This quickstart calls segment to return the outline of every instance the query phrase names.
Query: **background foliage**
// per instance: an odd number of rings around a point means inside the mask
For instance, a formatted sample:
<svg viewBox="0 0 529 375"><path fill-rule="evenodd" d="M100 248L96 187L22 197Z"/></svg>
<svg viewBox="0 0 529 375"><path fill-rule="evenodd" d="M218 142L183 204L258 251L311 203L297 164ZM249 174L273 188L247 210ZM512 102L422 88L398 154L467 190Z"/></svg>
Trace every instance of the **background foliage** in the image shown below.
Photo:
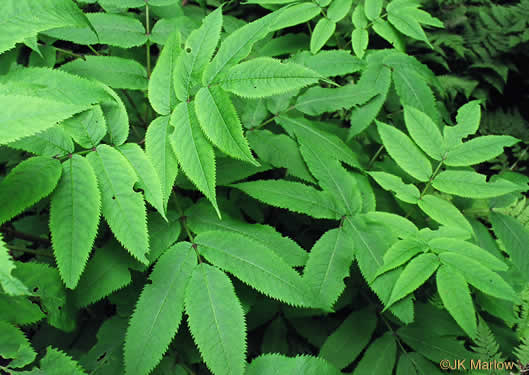
<svg viewBox="0 0 529 375"><path fill-rule="evenodd" d="M0 372L11 374L202 374L229 375L304 374L441 374L440 361L475 360L529 362L529 282L528 125L529 1L495 2L487 0L259 0L218 2L214 0L4 0L0 6L0 233Z"/></svg>

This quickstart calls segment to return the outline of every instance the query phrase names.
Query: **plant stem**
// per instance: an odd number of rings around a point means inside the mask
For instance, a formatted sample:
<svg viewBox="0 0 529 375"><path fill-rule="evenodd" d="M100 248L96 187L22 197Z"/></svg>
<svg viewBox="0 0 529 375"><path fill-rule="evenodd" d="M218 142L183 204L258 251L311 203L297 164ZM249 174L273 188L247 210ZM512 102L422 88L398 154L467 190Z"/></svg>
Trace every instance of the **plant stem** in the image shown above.
<svg viewBox="0 0 529 375"><path fill-rule="evenodd" d="M147 38L146 45L146 60L147 78L150 79L152 71L151 66L151 56L150 49L151 45L150 36L150 11L149 7L148 0L145 0L145 12L146 34ZM147 102L147 110L145 120L146 128L151 116L151 108L149 102Z"/></svg>
<svg viewBox="0 0 529 375"><path fill-rule="evenodd" d="M285 110L285 111L279 113L273 116L259 125L248 130L257 130L265 126L276 119L278 117L296 108L296 105L293 105Z"/></svg>
<svg viewBox="0 0 529 375"><path fill-rule="evenodd" d="M512 171L517 165L519 162L525 155L528 151L529 149L529 145L519 156L515 162L513 163L509 169L510 170Z"/></svg>
<svg viewBox="0 0 529 375"><path fill-rule="evenodd" d="M72 153L61 157L57 159L62 162L70 158L71 158L72 155L81 155L79 156L85 155L93 151L92 149L88 150L85 150L77 152Z"/></svg>
<svg viewBox="0 0 529 375"><path fill-rule="evenodd" d="M95 55L100 56L100 54L90 45L88 45L88 47Z"/></svg>
<svg viewBox="0 0 529 375"><path fill-rule="evenodd" d="M429 188L433 180L437 175L439 171L444 163L444 159L439 162L439 163L429 179L426 185L422 191L420 195L420 199L425 195Z"/></svg>
<svg viewBox="0 0 529 375"><path fill-rule="evenodd" d="M375 161L383 150L385 146L381 145L374 155L370 160L366 169L366 170L370 170Z"/></svg>
<svg viewBox="0 0 529 375"><path fill-rule="evenodd" d="M27 241L36 242L46 246L50 246L51 242L47 239L32 235L27 233L21 232L11 228L5 228L5 232L19 239L22 239Z"/></svg>

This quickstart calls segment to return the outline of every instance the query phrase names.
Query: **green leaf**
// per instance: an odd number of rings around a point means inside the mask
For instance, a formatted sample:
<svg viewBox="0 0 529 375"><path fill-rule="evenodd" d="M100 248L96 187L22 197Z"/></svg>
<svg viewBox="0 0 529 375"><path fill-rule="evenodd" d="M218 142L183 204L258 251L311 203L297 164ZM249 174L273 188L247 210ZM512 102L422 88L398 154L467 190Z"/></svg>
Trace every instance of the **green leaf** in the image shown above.
<svg viewBox="0 0 529 375"><path fill-rule="evenodd" d="M283 180L257 180L259 181L245 182L232 185L254 198L264 203L311 216L315 218L339 219L342 215L336 208L332 197L329 193L317 190L302 183Z"/></svg>
<svg viewBox="0 0 529 375"><path fill-rule="evenodd" d="M496 197L516 191L521 190L520 186L506 179L498 178L488 182L486 180L486 176L472 171L454 170L448 170L440 173L433 181L433 187L443 192L468 198L483 199Z"/></svg>
<svg viewBox="0 0 529 375"><path fill-rule="evenodd" d="M100 105L96 105L88 110L80 113L62 122L63 127L65 132L69 134L74 140L77 143L82 147L88 149L95 147L98 145L106 134L107 130L105 117ZM59 128L51 128L55 130Z"/></svg>
<svg viewBox="0 0 529 375"><path fill-rule="evenodd" d="M180 34L177 32L173 32L165 44L162 50L150 77L148 85L148 99L154 110L161 115L169 115L178 102L175 94L173 81L167 78L173 76L173 72L175 68L178 57L182 52L180 45Z"/></svg>
<svg viewBox="0 0 529 375"><path fill-rule="evenodd" d="M318 52L326 43L334 33L336 28L336 22L331 19L323 17L319 20L314 28L311 38L310 45L310 51L314 54Z"/></svg>
<svg viewBox="0 0 529 375"><path fill-rule="evenodd" d="M343 167L339 161L318 153L314 151L314 147L309 143L305 142L301 145L300 150L311 172L317 179L323 190L331 193L336 203L336 206L343 215L352 215L359 212L362 207L362 198L355 177Z"/></svg>
<svg viewBox="0 0 529 375"><path fill-rule="evenodd" d="M345 288L343 279L349 275L349 270L353 260L354 254L353 250L354 246L352 239L346 235L342 228L335 228L324 233L311 249L304 271L303 279L314 293L317 301L324 309L330 311L338 298L342 293Z"/></svg>
<svg viewBox="0 0 529 375"><path fill-rule="evenodd" d="M286 168L290 174L308 182L314 182L315 180L311 175L300 153L298 145L295 140L284 134L275 134L267 130L254 130L246 134L251 147L256 153L261 161L268 163L277 168Z"/></svg>
<svg viewBox="0 0 529 375"><path fill-rule="evenodd" d="M0 95L0 106L4 108L2 125L0 127L0 144L7 144L25 137L33 135L55 126L59 122L64 120L84 110L88 109L88 105L71 104L39 97L15 95Z"/></svg>
<svg viewBox="0 0 529 375"><path fill-rule="evenodd" d="M0 303L4 306L8 306L8 308L0 309L0 320L19 326L29 325L40 321L46 317L39 306L31 301L29 297L19 296L11 296L4 294L0 294ZM13 277L12 276L12 280L19 280ZM13 292L12 286L9 292ZM28 290L26 294L31 294Z"/></svg>
<svg viewBox="0 0 529 375"><path fill-rule="evenodd" d="M83 45L103 44L123 48L130 48L143 45L148 40L144 26L138 19L129 16L99 12L86 13L86 17L97 33L93 32L91 28L87 27L68 27L49 30L44 33L49 36Z"/></svg>
<svg viewBox="0 0 529 375"><path fill-rule="evenodd" d="M412 38L423 41L429 46L433 48L428 39L420 23L438 27L443 27L442 22L432 17L424 11L419 9L420 3L415 1L403 0L394 0L386 7L389 22L398 30L404 34Z"/></svg>
<svg viewBox="0 0 529 375"><path fill-rule="evenodd" d="M355 54L358 58L363 58L367 49L369 41L369 35L367 30L362 28L355 28L352 32L351 37L352 47Z"/></svg>
<svg viewBox="0 0 529 375"><path fill-rule="evenodd" d="M278 14L274 12L258 19L241 27L227 36L223 41L214 58L204 71L201 82L205 85L209 85L214 82L221 72L225 72L230 67L237 63L249 55L254 43L265 37L270 32L272 27L278 19Z"/></svg>
<svg viewBox="0 0 529 375"><path fill-rule="evenodd" d="M185 295L185 307L188 318L189 327L192 335L208 368L216 375L241 375L245 374L246 332L246 326L242 308L230 279L225 273L212 266L202 263L195 268Z"/></svg>
<svg viewBox="0 0 529 375"><path fill-rule="evenodd" d="M69 0L44 0L40 1L24 0L6 0L3 5L3 11L0 16L0 22L3 26L0 41L0 54L14 47L16 43L20 43L29 38L34 37L39 33L53 28L69 26L76 27L91 26L86 17L73 1Z"/></svg>
<svg viewBox="0 0 529 375"><path fill-rule="evenodd" d="M377 277L384 273L394 269L402 265L418 254L427 250L427 245L412 238L406 238L396 242L388 249L383 258L384 262L383 266L378 269L376 276Z"/></svg>
<svg viewBox="0 0 529 375"><path fill-rule="evenodd" d="M112 89L105 85L100 83L100 87L102 87L113 100L101 103L101 107L105 116L106 120L110 143L116 146L123 144L127 140L129 133L129 120L126 108L120 97Z"/></svg>
<svg viewBox="0 0 529 375"><path fill-rule="evenodd" d="M191 33L188 38L184 50L177 60L173 77L176 96L180 101L186 101L190 95L195 94L191 90L193 86L199 84L202 73L209 62L219 41L222 24L222 8L220 7L203 19L202 26Z"/></svg>
<svg viewBox="0 0 529 375"><path fill-rule="evenodd" d="M73 293L76 306L85 307L98 301L131 283L131 274L128 268L131 262L130 256L121 250L121 246L116 241L110 241L108 245L95 251L95 255L90 259Z"/></svg>
<svg viewBox="0 0 529 375"><path fill-rule="evenodd" d="M449 266L443 265L439 267L436 276L436 281L439 294L444 305L456 321L471 338L475 337L477 326L475 311L467 282L462 274L457 270Z"/></svg>
<svg viewBox="0 0 529 375"><path fill-rule="evenodd" d="M318 127L310 121L301 117L290 117L282 115L275 119L288 133L293 134L303 143L307 142L314 147L314 151L341 161L351 166L360 167L357 157L352 151L350 147L344 143L344 141L337 136L329 133L322 129L318 129Z"/></svg>
<svg viewBox="0 0 529 375"><path fill-rule="evenodd" d="M389 306L411 293L421 286L436 270L439 266L439 258L434 254L421 254L409 262L398 279L393 289L389 300L385 306Z"/></svg>
<svg viewBox="0 0 529 375"><path fill-rule="evenodd" d="M424 182L428 180L432 174L432 170L430 162L405 133L394 127L377 121L378 131L385 147L389 154L402 169L410 175L419 180Z"/></svg>
<svg viewBox="0 0 529 375"><path fill-rule="evenodd" d="M234 218L224 213L222 220L220 220L212 208L203 201L198 203L190 208L185 213L187 224L192 231L198 234L214 230L219 230L230 231L244 235L254 240L259 242L271 250L288 264L293 267L305 265L308 253L294 241L278 232L272 226L255 223L251 224Z"/></svg>
<svg viewBox="0 0 529 375"><path fill-rule="evenodd" d="M412 138L421 149L429 156L436 160L441 160L443 157L443 139L438 127L428 115L413 107L406 105L404 107L404 116L406 127Z"/></svg>
<svg viewBox="0 0 529 375"><path fill-rule="evenodd" d="M210 88L204 87L199 90L195 100L195 111L201 128L208 139L222 151L228 155L241 160L249 162L257 166L261 165L254 158L248 146L248 144L243 134L242 127L235 108L226 92L219 87Z"/></svg>
<svg viewBox="0 0 529 375"><path fill-rule="evenodd" d="M181 242L167 250L158 260L150 276L151 284L146 284L137 302L135 310L130 319L124 346L125 373L142 375L150 373L162 358L179 327L183 312L186 289L199 287L200 281L194 276L191 285L190 280L197 263L196 256L191 244L186 242ZM194 303L198 303L201 296L193 292ZM189 300L186 300L186 308L189 309ZM190 318L190 322L198 317ZM207 314L204 310L201 314Z"/></svg>
<svg viewBox="0 0 529 375"><path fill-rule="evenodd" d="M352 13L352 23L354 27L354 28L358 28L363 29L367 28L369 21L366 16L364 6L363 4L357 4L354 9Z"/></svg>
<svg viewBox="0 0 529 375"><path fill-rule="evenodd" d="M513 266L519 269L523 273L529 270L529 259L527 256L527 245L529 242L529 230L524 225L514 218L500 213L492 212L490 215L490 219L494 233L501 241L505 249L511 258Z"/></svg>
<svg viewBox="0 0 529 375"><path fill-rule="evenodd" d="M177 159L182 169L186 175L208 199L216 209L218 215L220 216L216 200L215 183L215 157L213 148L204 135L199 125L195 110L186 103L180 103L173 112L170 119L170 123L174 129L173 133L169 135L170 142Z"/></svg>
<svg viewBox="0 0 529 375"><path fill-rule="evenodd" d="M59 160L38 156L24 160L14 167L10 172L0 183L0 196L10 199L4 199L3 203L0 207L0 224L4 223L50 194L55 188L61 176L62 169Z"/></svg>
<svg viewBox="0 0 529 375"><path fill-rule="evenodd" d="M487 135L485 136L480 136L459 145L448 151L446 157L445 164L449 166L467 166L481 163L492 159L503 153L503 147L510 147L519 142L519 140L513 137L506 135Z"/></svg>
<svg viewBox="0 0 529 375"><path fill-rule="evenodd" d="M384 336L378 338L369 346L364 355L357 365L353 374L356 375L367 375L371 374L384 375L390 375L393 373L393 369L396 363L397 345L395 337L389 334L385 334Z"/></svg>
<svg viewBox="0 0 529 375"><path fill-rule="evenodd" d="M273 375L281 373L292 375L338 375L342 373L336 368L323 359L318 357L308 356L287 357L277 354L266 354L260 356L253 360L251 364L247 367L246 375Z"/></svg>
<svg viewBox="0 0 529 375"><path fill-rule="evenodd" d="M239 64L228 70L220 81L222 88L235 94L243 97L252 98L259 98L281 94L308 86L317 82L320 77L319 74L301 65L290 63L283 63L279 60L267 57L259 57Z"/></svg>
<svg viewBox="0 0 529 375"><path fill-rule="evenodd" d="M463 275L467 282L483 292L493 297L510 301L517 303L519 299L516 293L508 283L497 274L484 265L479 261L461 254L454 252L449 251L438 254L442 264L449 266L457 270Z"/></svg>
<svg viewBox="0 0 529 375"><path fill-rule="evenodd" d="M4 293L11 296L25 295L29 295L30 293L26 286L18 279L12 275L12 271L15 269L15 265L2 238L0 234L0 284L2 287Z"/></svg>
<svg viewBox="0 0 529 375"><path fill-rule="evenodd" d="M393 77L395 88L400 98L401 102L405 105L412 106L431 118L434 123L439 122L439 112L437 108L436 100L431 89L428 84L432 82L423 75L420 71L408 65L393 64ZM434 146L430 145L429 151L436 151ZM423 138L421 138L424 144L427 141ZM409 63L406 60L404 64ZM434 133L433 137L437 138ZM387 61L388 65L391 62ZM441 143L438 147L443 145Z"/></svg>
<svg viewBox="0 0 529 375"><path fill-rule="evenodd" d="M375 96L376 92L371 88L367 88L352 84L336 88L323 88L318 86L309 88L306 92L299 96L295 104L296 109L306 114L313 116L319 115L326 112L334 112L341 109L349 109L354 106L364 104Z"/></svg>
<svg viewBox="0 0 529 375"><path fill-rule="evenodd" d="M31 346L31 344L20 329L4 321L0 321L0 330L2 334L0 337L0 356L6 359L12 359L8 367L15 368L23 367L33 361L37 354Z"/></svg>
<svg viewBox="0 0 529 375"><path fill-rule="evenodd" d="M50 212L50 227L53 249L61 277L68 288L73 289L75 288L83 271L97 234L101 207L101 198L95 173L90 164L86 159L78 155L74 155L62 164L62 174L57 187L51 199Z"/></svg>
<svg viewBox="0 0 529 375"><path fill-rule="evenodd" d="M434 251L439 252L449 251L461 254L474 259L479 259L481 264L495 271L507 271L508 267L504 262L489 252L469 242L453 238L445 238L441 237L439 238L435 238L429 241L428 244Z"/></svg>
<svg viewBox="0 0 529 375"><path fill-rule="evenodd" d="M461 144L462 139L477 132L481 118L481 113L480 102L476 100L477 101L472 101L460 107L456 116L457 126L445 126L443 131L446 144L449 149Z"/></svg>
<svg viewBox="0 0 529 375"><path fill-rule="evenodd" d="M327 17L331 20L335 22L341 21L347 14L350 10L352 5L352 0L333 0L327 10Z"/></svg>
<svg viewBox="0 0 529 375"><path fill-rule="evenodd" d="M141 193L134 192L133 188L138 179L133 169L119 151L107 145L99 145L95 152L91 152L87 157L95 172L102 198L102 213L118 241L137 259L144 264L149 264L145 255L149 249L149 244L146 221L146 210L144 200Z"/></svg>
<svg viewBox="0 0 529 375"><path fill-rule="evenodd" d="M87 374L81 367L78 363L69 356L61 351L50 346L47 348L46 355L41 359L40 364L41 373L52 375L59 375L63 374L74 375L85 375Z"/></svg>
<svg viewBox="0 0 529 375"><path fill-rule="evenodd" d="M406 47L401 34L388 22L382 19L378 18L374 20L372 28L379 36L383 38L391 44L395 49L399 51L404 52Z"/></svg>
<svg viewBox="0 0 529 375"><path fill-rule="evenodd" d="M420 196L419 190L416 186L412 184L408 184L404 183L400 177L385 172L380 171L368 172L369 176L371 176L383 189L395 192L396 198L408 203L415 204L419 202Z"/></svg>
<svg viewBox="0 0 529 375"><path fill-rule="evenodd" d="M364 8L365 14L368 20L372 21L379 17L382 10L383 2L383 0L366 0L364 3Z"/></svg>
<svg viewBox="0 0 529 375"><path fill-rule="evenodd" d="M144 190L145 199L159 212L162 217L166 218L165 213L161 183L156 171L151 161L139 145L132 143L126 143L126 144L119 146L118 149L131 165L135 172L138 178L137 185L138 188Z"/></svg>
<svg viewBox="0 0 529 375"><path fill-rule="evenodd" d="M323 50L314 55L307 51L303 51L295 55L291 58L292 62L304 65L310 69L317 72L325 77L331 77L344 75L360 71L364 65L361 60L351 55L351 51L341 50ZM306 5L310 3L302 3Z"/></svg>
<svg viewBox="0 0 529 375"><path fill-rule="evenodd" d="M145 137L145 152L147 156L151 161L161 183L163 200L165 211L170 196L175 179L178 173L178 163L170 142L170 134L169 116L161 116L152 121L147 130Z"/></svg>
<svg viewBox="0 0 529 375"><path fill-rule="evenodd" d="M463 229L467 231L471 234L473 233L472 227L468 221L458 209L451 202L434 195L429 194L424 196L418 201L418 205L426 214L439 223L445 225Z"/></svg>
<svg viewBox="0 0 529 375"><path fill-rule="evenodd" d="M61 66L61 69L67 72L102 82L110 87L120 89L143 90L147 90L147 73L143 65L134 60L115 56L87 56L83 59L77 59Z"/></svg>
<svg viewBox="0 0 529 375"><path fill-rule="evenodd" d="M220 230L200 233L195 239L199 253L211 263L231 273L242 281L268 296L294 306L313 306L314 301L310 290L299 274L288 265L277 255L266 246L242 234Z"/></svg>
<svg viewBox="0 0 529 375"><path fill-rule="evenodd" d="M56 126L33 135L8 144L9 147L19 149L38 155L54 157L55 156L63 156L73 152L74 150L74 145L70 136L64 131L63 127Z"/></svg>
<svg viewBox="0 0 529 375"><path fill-rule="evenodd" d="M368 344L375 330L377 323L377 318L370 309L364 308L364 309L351 312L345 320L325 340L319 352L319 356L340 369L345 368L356 359Z"/></svg>
<svg viewBox="0 0 529 375"><path fill-rule="evenodd" d="M304 2L296 4L278 10L282 13L278 13L276 21L273 24L271 31L279 30L297 25L302 24L311 20L317 16L321 13L321 8L316 3L308 2Z"/></svg>

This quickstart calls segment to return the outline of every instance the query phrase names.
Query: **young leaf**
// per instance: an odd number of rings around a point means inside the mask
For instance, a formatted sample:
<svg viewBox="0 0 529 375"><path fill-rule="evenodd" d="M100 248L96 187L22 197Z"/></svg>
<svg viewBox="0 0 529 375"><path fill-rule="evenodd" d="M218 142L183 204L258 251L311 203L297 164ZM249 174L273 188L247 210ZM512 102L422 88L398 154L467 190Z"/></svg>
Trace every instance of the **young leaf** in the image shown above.
<svg viewBox="0 0 529 375"><path fill-rule="evenodd" d="M50 30L45 32L46 35L59 39L67 40L75 43L84 45L103 44L123 48L124 49L143 45L148 39L144 26L137 18L126 15L113 14L102 12L94 12L92 13L87 13L86 17L97 33L93 32L92 28L86 27L67 27Z"/></svg>
<svg viewBox="0 0 529 375"><path fill-rule="evenodd" d="M302 2L297 4L296 4L280 9L276 19L273 23L270 31L275 31L301 24L302 24L311 20L321 13L321 9L319 5L315 3L309 2Z"/></svg>
<svg viewBox="0 0 529 375"><path fill-rule="evenodd" d="M456 119L458 125L454 126L445 126L443 131L446 144L449 149L453 148L461 143L462 139L477 132L481 118L481 110L479 101L475 100L464 105L459 108Z"/></svg>
<svg viewBox="0 0 529 375"><path fill-rule="evenodd" d="M143 90L147 90L147 73L143 65L134 60L130 59L113 56L87 56L83 59L77 59L61 66L61 69L67 72L102 82L110 87L120 89Z"/></svg>
<svg viewBox="0 0 529 375"><path fill-rule="evenodd" d="M78 155L73 155L70 159L64 162L62 168L62 175L56 190L52 196L50 208L50 220L49 224L54 253L61 276L66 286L71 289L75 288L83 271L95 239L99 222L101 206L101 196L98 188L96 176L89 162L84 158Z"/></svg>
<svg viewBox="0 0 529 375"><path fill-rule="evenodd" d="M184 102L177 105L170 118L170 123L174 128L174 132L169 137L173 150L180 165L185 174L210 201L220 216L216 200L215 183L215 155L212 147L205 137L199 125L195 110L189 104Z"/></svg>
<svg viewBox="0 0 529 375"><path fill-rule="evenodd" d="M473 303L467 283L463 275L457 270L449 266L443 265L438 270L436 276L437 288L442 301L446 308L458 323L471 338L475 337L477 327L477 323Z"/></svg>
<svg viewBox="0 0 529 375"><path fill-rule="evenodd" d="M427 250L427 245L412 238L406 238L396 242L388 249L383 258L384 262L383 266L379 268L376 274L377 277L382 274L398 267L406 263L418 254Z"/></svg>
<svg viewBox="0 0 529 375"><path fill-rule="evenodd" d="M276 354L265 354L254 359L247 369L245 375L273 375L281 373L292 375L338 375L342 373L339 370L328 362L323 359L318 357L308 356L287 357Z"/></svg>
<svg viewBox="0 0 529 375"><path fill-rule="evenodd" d="M44 97L37 97L17 95L0 95L0 107L4 108L2 125L0 127L0 144L7 144L25 137L30 136L55 126L59 122L89 108L89 105L82 105L66 103L48 99Z"/></svg>
<svg viewBox="0 0 529 375"><path fill-rule="evenodd" d="M411 293L421 286L436 270L439 266L439 258L434 254L421 254L409 262L396 282L386 306L390 306L397 301Z"/></svg>
<svg viewBox="0 0 529 375"><path fill-rule="evenodd" d="M53 375L63 374L76 375L85 375L87 374L81 367L78 363L69 356L61 351L51 347L47 347L46 355L41 359L40 364L40 369L42 373Z"/></svg>
<svg viewBox="0 0 529 375"><path fill-rule="evenodd" d="M192 93L190 91L192 87L200 82L201 75L212 56L219 41L222 24L222 8L220 7L204 18L204 19L201 27L193 31L188 38L184 50L177 60L174 72L174 87L177 99L185 102Z"/></svg>
<svg viewBox="0 0 529 375"><path fill-rule="evenodd" d="M315 54L323 47L333 34L336 28L336 22L328 18L322 17L317 23L313 31L311 38L310 45L310 49L311 53Z"/></svg>
<svg viewBox="0 0 529 375"><path fill-rule="evenodd" d="M259 242L270 249L292 267L301 266L305 265L308 253L294 241L278 232L272 226L257 224L251 224L234 218L224 213L222 220L218 218L211 206L202 201L193 206L185 212L187 223L190 229L197 234L214 230L221 230L230 231L244 235L254 240Z"/></svg>
<svg viewBox="0 0 529 375"><path fill-rule="evenodd" d="M242 127L235 108L226 92L219 87L208 88L203 86L199 91L195 99L195 111L201 128L208 139L223 152L235 158L247 161L257 166L261 165L254 158L248 146L247 140L245 139L242 131Z"/></svg>
<svg viewBox="0 0 529 375"><path fill-rule="evenodd" d="M352 32L351 37L352 47L355 54L358 58L363 58L367 49L369 41L369 35L367 30L362 28L355 28Z"/></svg>
<svg viewBox="0 0 529 375"><path fill-rule="evenodd" d="M163 208L166 210L169 197L176 177L178 173L178 163L170 143L170 134L169 116L162 116L157 118L148 126L145 138L145 152L147 156L151 161L161 183L163 200Z"/></svg>
<svg viewBox="0 0 529 375"><path fill-rule="evenodd" d="M248 56L255 42L263 38L270 32L272 27L278 19L278 14L274 12L258 19L241 27L226 37L221 44L218 51L212 61L205 69L202 78L203 85L209 85L214 82L219 74Z"/></svg>
<svg viewBox="0 0 529 375"><path fill-rule="evenodd" d="M121 251L121 246L115 241L111 241L109 245L95 251L95 255L89 260L85 269L73 293L76 306L85 307L98 301L131 283L131 274L128 268L131 262L130 256L125 252Z"/></svg>
<svg viewBox="0 0 529 375"><path fill-rule="evenodd" d="M308 284L310 289L314 291L317 302L325 309L330 311L338 298L342 293L345 287L343 279L349 275L349 269L354 258L354 254L353 250L354 246L352 239L345 234L343 228L335 228L324 233L312 248L304 270L303 279Z"/></svg>
<svg viewBox="0 0 529 375"><path fill-rule="evenodd" d="M430 177L432 173L432 168L430 162L422 152L415 145L408 136L398 129L392 126L377 121L378 131L385 147L389 154L403 170L420 181L427 181Z"/></svg>
<svg viewBox="0 0 529 375"><path fill-rule="evenodd" d="M520 301L516 293L509 284L496 273L492 271L477 260L455 252L448 251L438 254L442 264L449 266L457 270L463 275L467 282L483 292L497 298L515 302Z"/></svg>
<svg viewBox="0 0 529 375"><path fill-rule="evenodd" d="M505 135L487 135L475 138L459 145L450 150L446 155L445 164L449 166L467 166L481 163L494 158L503 153L503 147L510 147L519 142L519 140L513 137Z"/></svg>
<svg viewBox="0 0 529 375"><path fill-rule="evenodd" d="M473 171L455 170L448 170L440 173L433 181L433 187L443 192L468 198L483 199L496 197L516 191L521 190L521 186L505 179L498 178L493 181L486 182L486 176Z"/></svg>
<svg viewBox="0 0 529 375"><path fill-rule="evenodd" d="M30 293L26 286L22 283L19 279L12 275L12 271L15 269L15 265L0 234L0 284L3 290L3 292L10 296L29 295Z"/></svg>
<svg viewBox="0 0 529 375"><path fill-rule="evenodd" d="M415 108L407 105L404 105L404 117L406 126L411 137L422 150L429 156L436 160L441 160L443 152L443 139L440 131L438 127L429 116Z"/></svg>
<svg viewBox="0 0 529 375"><path fill-rule="evenodd" d="M161 216L165 218L165 211L163 201L162 187L158 176L150 160L138 144L131 143L127 143L118 147L118 149L128 161L134 170L138 178L138 188L144 190L145 199L159 212Z"/></svg>
<svg viewBox="0 0 529 375"><path fill-rule="evenodd" d="M352 84L336 88L323 88L318 86L309 88L305 93L299 96L296 102L296 109L306 114L313 116L319 115L326 112L333 112L342 109L349 109L356 105L362 105L372 98L377 93L371 88L367 88Z"/></svg>
<svg viewBox="0 0 529 375"><path fill-rule="evenodd" d="M91 152L87 157L95 172L102 198L102 213L118 241L137 259L144 264L149 264L145 255L149 249L149 244L146 221L146 210L144 200L141 193L134 192L133 188L138 179L133 169L119 151L107 145L99 145L95 152Z"/></svg>
<svg viewBox="0 0 529 375"><path fill-rule="evenodd" d="M341 161L351 166L360 167L360 164L350 147L344 143L344 141L337 136L329 133L324 130L320 129L310 121L301 117L289 117L282 115L275 120L289 133L294 135L303 143L308 143L312 146L314 151Z"/></svg>
<svg viewBox="0 0 529 375"><path fill-rule="evenodd" d="M48 195L54 190L61 176L62 169L59 160L38 156L24 160L14 167L10 172L0 183L0 196L4 197L3 203L0 207L0 223L1 225L20 213L24 210Z"/></svg>
<svg viewBox="0 0 529 375"><path fill-rule="evenodd" d="M344 169L339 161L317 153L309 142L305 142L301 145L300 150L311 172L317 179L322 188L332 194L336 203L336 207L345 215L352 215L360 211L362 207L362 198L359 190L357 186L357 182L353 175Z"/></svg>
<svg viewBox="0 0 529 375"><path fill-rule="evenodd" d="M347 14L350 10L352 5L352 0L334 0L330 5L327 10L327 17L334 22L338 22L342 20Z"/></svg>
<svg viewBox="0 0 529 375"><path fill-rule="evenodd" d="M196 283L201 281L193 279L192 284L188 287L192 275L197 263L196 256L191 244L186 242L180 242L165 252L158 260L150 276L151 283L146 285L139 298L135 310L130 319L124 346L125 374L147 375L154 368L161 359L178 329L182 316L186 289L197 287ZM200 296L193 292L193 299L199 300Z"/></svg>
<svg viewBox="0 0 529 375"><path fill-rule="evenodd" d="M3 11L0 15L0 24L4 25L2 35L0 39L0 53L7 51L14 47L16 43L23 42L26 38L34 37L40 32L55 28L68 26L75 27L91 26L86 17L73 1L69 0L44 0L35 2L31 0L6 0L3 7Z"/></svg>
<svg viewBox="0 0 529 375"><path fill-rule="evenodd" d="M294 306L313 306L314 303L311 292L297 272L287 265L284 261L265 245L239 233L218 230L201 233L195 239L199 253L211 263L231 273L241 280L264 294Z"/></svg>
<svg viewBox="0 0 529 375"><path fill-rule="evenodd" d="M385 334L384 336L378 338L369 346L364 355L355 368L354 375L367 375L371 374L384 375L391 375L396 362L397 345L395 337L389 334Z"/></svg>
<svg viewBox="0 0 529 375"><path fill-rule="evenodd" d="M420 193L417 187L412 184L408 184L404 183L400 177L385 172L379 171L369 172L368 173L383 189L395 192L397 198L403 201L408 203L415 204L419 201L420 197Z"/></svg>
<svg viewBox="0 0 529 375"><path fill-rule="evenodd" d="M172 78L178 57L182 52L180 45L180 33L174 31L170 36L163 48L157 61L156 65L153 70L148 85L148 98L154 110L161 115L169 115L177 103L177 100L172 79L167 79L168 77Z"/></svg>
<svg viewBox="0 0 529 375"><path fill-rule="evenodd" d="M210 370L217 375L243 375L245 371L246 333L246 324L242 308L230 279L225 273L214 267L202 263L194 269L185 297L185 307L188 318L189 327L194 340L197 345L204 360Z"/></svg>
<svg viewBox="0 0 529 375"><path fill-rule="evenodd" d="M345 368L356 359L368 344L375 330L377 323L377 318L369 308L364 309L351 312L335 331L328 336L320 349L319 356L340 369Z"/></svg>
<svg viewBox="0 0 529 375"><path fill-rule="evenodd" d="M453 238L445 238L441 237L439 238L435 238L428 242L428 244L434 251L439 252L449 251L461 254L474 259L479 259L481 264L495 271L507 271L508 268L506 264L495 256L491 254L487 251L469 242Z"/></svg>
<svg viewBox="0 0 529 375"><path fill-rule="evenodd" d="M2 334L0 337L0 356L6 359L12 359L9 364L9 367L14 368L23 367L33 361L37 355L30 343L22 331L18 328L4 321L0 321L0 330Z"/></svg>
<svg viewBox="0 0 529 375"><path fill-rule="evenodd" d="M379 17L382 10L383 2L383 0L366 0L364 4L364 8L365 14L368 20L372 21Z"/></svg>
<svg viewBox="0 0 529 375"><path fill-rule="evenodd" d="M473 233L473 229L467 219L463 215L451 202L434 195L427 194L418 201L418 205L426 214L439 223L445 225L466 230L471 234Z"/></svg>
<svg viewBox="0 0 529 375"><path fill-rule="evenodd" d="M317 218L337 219L341 217L341 213L335 208L335 204L330 194L320 191L301 183L283 180L258 180L260 181L245 182L232 185L254 198L265 203L292 211L308 215Z"/></svg>
<svg viewBox="0 0 529 375"><path fill-rule="evenodd" d="M259 98L281 94L301 88L316 83L321 76L317 73L301 65L290 63L283 63L279 60L267 57L260 57L239 64L227 71L220 81L223 88L240 96L251 98Z"/></svg>
<svg viewBox="0 0 529 375"><path fill-rule="evenodd" d="M70 136L64 131L63 127L56 126L33 135L8 144L9 147L23 150L37 155L54 157L55 156L64 156L74 151L74 145Z"/></svg>
<svg viewBox="0 0 529 375"><path fill-rule="evenodd" d="M106 134L107 130L106 120L105 119L104 114L100 105L96 105L88 110L78 114L62 122L65 133L66 131L74 140L74 141L84 148L89 149L97 146ZM59 129L57 128L51 128L54 129Z"/></svg>
<svg viewBox="0 0 529 375"><path fill-rule="evenodd" d="M521 223L513 217L494 212L490 213L490 219L494 233L501 241L512 261L513 266L517 268L522 272L529 271L529 259L527 256L527 245L529 242L529 230Z"/></svg>

